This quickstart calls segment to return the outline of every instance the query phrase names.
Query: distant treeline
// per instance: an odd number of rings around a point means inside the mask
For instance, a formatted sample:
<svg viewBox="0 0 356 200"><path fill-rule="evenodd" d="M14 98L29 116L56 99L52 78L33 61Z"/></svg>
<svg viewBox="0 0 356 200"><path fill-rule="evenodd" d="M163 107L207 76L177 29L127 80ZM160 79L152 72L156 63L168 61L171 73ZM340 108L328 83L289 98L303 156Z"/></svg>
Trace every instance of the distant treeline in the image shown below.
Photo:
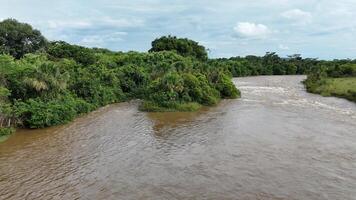
<svg viewBox="0 0 356 200"><path fill-rule="evenodd" d="M262 57L255 56L237 57L226 59L209 59L207 49L192 40L166 36L157 39L152 42L152 47L147 53L133 52L114 52L106 49L96 48L88 48L59 41L49 41L37 30L33 29L30 25L10 19L0 22L0 128L0 136L11 132L11 127L22 126L32 128L41 128L66 123L81 114L86 113L108 104L136 99L142 99L141 111L189 111L196 110L203 105L214 105L224 98L236 98L240 96L240 92L232 82L231 77L262 75L282 75L307 74L325 66L339 66L356 62L351 60L321 61L314 59L305 59L298 55L293 55L286 58L281 58L275 53L267 53Z"/></svg>
<svg viewBox="0 0 356 200"><path fill-rule="evenodd" d="M228 68L231 73L234 77L248 76L267 75L289 75L306 74L315 66L320 62L316 59L312 59L308 58L304 59L298 54L292 55L287 58L282 58L278 56L275 52L268 52L262 57L257 56L235 57L227 59L227 58L214 59L209 61L210 64Z"/></svg>

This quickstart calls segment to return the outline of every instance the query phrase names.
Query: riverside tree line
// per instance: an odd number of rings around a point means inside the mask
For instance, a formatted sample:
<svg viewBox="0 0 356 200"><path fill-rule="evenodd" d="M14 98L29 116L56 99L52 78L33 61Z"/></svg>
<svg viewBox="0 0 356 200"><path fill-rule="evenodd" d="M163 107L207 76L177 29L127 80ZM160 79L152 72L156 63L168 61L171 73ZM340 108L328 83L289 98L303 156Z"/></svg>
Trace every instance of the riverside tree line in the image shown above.
<svg viewBox="0 0 356 200"><path fill-rule="evenodd" d="M344 68L344 64L355 67L355 60L322 61L315 59L304 59L298 54L292 55L287 58L281 58L275 53L269 52L263 57L254 56L238 57L218 59L209 59L206 48L191 40L167 36L156 39L152 43L152 48L147 52L114 52L106 49L96 48L90 48L69 44L63 41L48 41L39 31L32 28L29 24L21 23L13 19L8 19L0 22L0 135L10 134L14 127L40 128L62 124L71 121L77 116L94 110L102 106L113 103L127 101L131 99L142 99L141 110L146 111L193 111L198 109L202 106L209 106L217 104L221 98L238 98L241 94L232 82L231 77L262 75L289 75L314 73L319 69L331 70L330 66Z"/></svg>

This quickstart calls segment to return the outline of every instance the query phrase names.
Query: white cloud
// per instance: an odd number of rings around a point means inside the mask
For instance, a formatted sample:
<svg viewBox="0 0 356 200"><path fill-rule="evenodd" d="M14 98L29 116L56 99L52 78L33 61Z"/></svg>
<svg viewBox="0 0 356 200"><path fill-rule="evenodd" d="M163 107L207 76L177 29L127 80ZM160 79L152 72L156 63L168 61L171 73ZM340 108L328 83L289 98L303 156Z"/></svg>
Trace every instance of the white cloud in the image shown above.
<svg viewBox="0 0 356 200"><path fill-rule="evenodd" d="M150 48L150 43L154 38L168 34L191 38L195 40L209 42L206 46L213 49L211 56L258 54L263 55L265 51L279 50L281 52L301 53L306 57L333 58L351 57L355 58L356 34L356 0L227 0L223 1L203 0L149 0L113 0L87 1L83 7L83 1L63 0L59 1L27 0L0 0L1 4L0 9L0 19L15 18L20 21L32 24L34 28L39 29L49 40L62 40L72 43L104 47L117 50L140 50L145 51ZM114 32L125 31L130 35L112 35ZM283 50L288 46L291 50Z"/></svg>
<svg viewBox="0 0 356 200"><path fill-rule="evenodd" d="M140 19L125 19L127 18L114 19L110 17L105 17L99 20L98 19L98 23L103 23L105 25L119 28L122 27L135 27L142 26L144 23L144 21Z"/></svg>
<svg viewBox="0 0 356 200"><path fill-rule="evenodd" d="M281 44L279 45L279 49L284 50L289 50L290 48L288 46Z"/></svg>
<svg viewBox="0 0 356 200"><path fill-rule="evenodd" d="M234 31L238 34L239 37L248 38L252 38L261 39L266 38L269 34L273 33L272 32L267 26L262 24L258 24L247 22L240 22L234 27Z"/></svg>
<svg viewBox="0 0 356 200"><path fill-rule="evenodd" d="M72 21L54 20L49 20L48 23L49 28L53 29L64 28L86 28L92 26L92 24L88 21L80 20L76 21Z"/></svg>
<svg viewBox="0 0 356 200"><path fill-rule="evenodd" d="M161 12L169 13L186 10L189 6L186 4L181 5L175 4L164 4L161 2L146 1L138 3L133 1L126 2L122 1L118 2L116 2L111 5L110 4L106 5L108 7L112 9L117 9L135 12L146 13L154 13Z"/></svg>
<svg viewBox="0 0 356 200"><path fill-rule="evenodd" d="M291 20L299 24L308 24L312 22L312 14L308 12L298 9L291 9L293 10L289 10L282 13L281 16L289 20Z"/></svg>
<svg viewBox="0 0 356 200"><path fill-rule="evenodd" d="M102 47L107 43L114 43L124 41L123 37L127 35L127 32L113 32L115 33L111 33L103 35L90 35L83 37L79 43L81 45L91 47Z"/></svg>
<svg viewBox="0 0 356 200"><path fill-rule="evenodd" d="M104 17L97 19L75 20L76 19L70 20L51 20L47 21L48 27L52 29L84 29L98 27L104 27L119 28L136 27L143 26L144 22L143 20L139 19L128 19L124 18L114 19L110 17Z"/></svg>

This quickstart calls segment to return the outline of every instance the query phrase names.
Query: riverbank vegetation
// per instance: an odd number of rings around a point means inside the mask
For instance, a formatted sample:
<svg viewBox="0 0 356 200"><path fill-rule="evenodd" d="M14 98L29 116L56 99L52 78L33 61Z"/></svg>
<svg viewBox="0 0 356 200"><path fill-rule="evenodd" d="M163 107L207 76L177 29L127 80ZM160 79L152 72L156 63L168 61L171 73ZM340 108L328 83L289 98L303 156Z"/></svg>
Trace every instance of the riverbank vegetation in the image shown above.
<svg viewBox="0 0 356 200"><path fill-rule="evenodd" d="M162 37L152 42L152 48L148 53L130 52L113 52L107 49L89 48L76 45L72 45L62 41L48 42L40 33L29 25L11 19L0 22L0 39L1 43L0 68L0 109L1 134L6 135L13 131L12 127L21 126L31 128L40 128L62 124L70 121L79 115L90 112L102 106L113 103L127 101L131 99L142 99L141 109L147 111L193 111L198 109L202 106L209 106L217 104L222 98L238 98L240 93L231 81L232 75L227 69L215 67L207 63L207 53L204 47L191 40L172 37Z"/></svg>
<svg viewBox="0 0 356 200"><path fill-rule="evenodd" d="M282 58L278 56L275 52L267 52L263 57L250 55L245 57L236 57L228 58L212 59L208 60L209 64L217 66L222 68L226 68L234 77L252 76L267 75L299 75L308 74L320 61L316 59L310 58L302 58L300 54L291 55L286 58Z"/></svg>
<svg viewBox="0 0 356 200"><path fill-rule="evenodd" d="M304 81L307 91L325 96L334 96L344 98L354 102L356 102L356 63L353 61L346 62L325 62L321 63L316 67L313 70L308 76L308 78Z"/></svg>
<svg viewBox="0 0 356 200"><path fill-rule="evenodd" d="M238 98L240 93L231 80L232 77L259 75L283 75L306 74L312 72L320 62L316 59L304 59L298 54L283 58L272 52L268 52L263 57L252 56L217 59L209 59L207 49L198 43L188 39L166 36L157 39L152 42L152 48L147 52L114 52L106 49L96 48L90 48L70 44L63 41L49 41L37 30L28 25L12 19L8 19L0 22L0 130L2 135L10 134L14 127L40 128L62 124L71 121L79 115L87 113L108 104L126 101L133 99L142 99L140 109L144 111L194 111L203 106L209 106L216 105L221 99Z"/></svg>

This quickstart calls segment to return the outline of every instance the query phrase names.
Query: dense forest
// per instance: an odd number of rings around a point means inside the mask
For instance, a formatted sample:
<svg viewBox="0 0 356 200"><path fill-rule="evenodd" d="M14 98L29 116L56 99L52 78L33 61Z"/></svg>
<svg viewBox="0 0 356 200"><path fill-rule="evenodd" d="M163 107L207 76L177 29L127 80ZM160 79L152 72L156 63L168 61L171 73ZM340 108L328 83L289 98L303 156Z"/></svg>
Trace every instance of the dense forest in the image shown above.
<svg viewBox="0 0 356 200"><path fill-rule="evenodd" d="M198 109L202 106L209 106L217 104L221 99L230 98L238 98L240 93L233 83L231 77L263 75L279 75L314 74L306 82L310 92L314 86L314 80L318 80L326 74L333 77L355 76L355 61L349 60L321 61L315 59L303 58L298 54L282 58L275 53L269 51L263 57L253 56L213 59L209 59L207 49L196 42L188 39L166 36L157 39L152 42L152 48L147 52L114 52L106 49L96 48L90 48L69 44L63 41L48 41L39 31L32 28L29 24L21 23L13 19L8 19L0 22L0 135L10 134L14 127L40 128L62 124L71 121L77 116L94 110L105 105L136 99L142 99L140 109L144 111L193 111ZM341 71L334 75L335 68Z"/></svg>

